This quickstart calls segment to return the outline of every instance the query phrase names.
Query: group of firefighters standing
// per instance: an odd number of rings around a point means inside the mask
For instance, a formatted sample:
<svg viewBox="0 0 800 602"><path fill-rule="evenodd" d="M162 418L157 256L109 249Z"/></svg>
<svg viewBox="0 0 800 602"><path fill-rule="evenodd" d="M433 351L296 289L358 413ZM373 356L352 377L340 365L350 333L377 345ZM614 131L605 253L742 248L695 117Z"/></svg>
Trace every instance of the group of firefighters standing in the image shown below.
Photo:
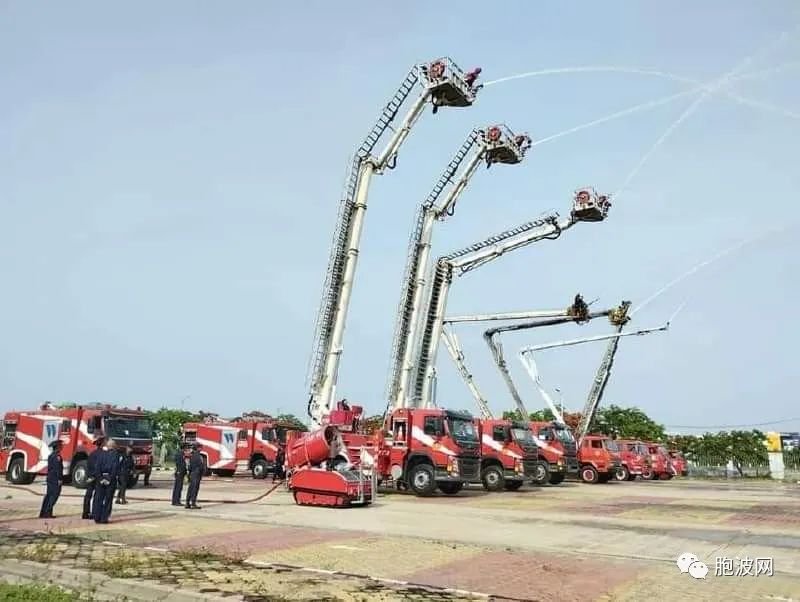
<svg viewBox="0 0 800 602"><path fill-rule="evenodd" d="M130 479L135 475L133 457L128 448L120 447L112 440L99 436L94 441L95 448L89 455L87 463L87 486L84 494L82 519L92 519L99 524L108 524L116 494L116 504L127 504L126 493ZM200 484L205 468L198 444L194 444L187 464L184 452L187 446L177 449L175 456L175 480L171 504L179 506L184 480L188 473L189 483L185 505L186 509L198 509L197 500ZM46 491L38 518L55 518L53 514L54 507L60 495L63 482L63 460L61 456L62 441L58 440L51 444L52 451L48 458L46 482Z"/></svg>

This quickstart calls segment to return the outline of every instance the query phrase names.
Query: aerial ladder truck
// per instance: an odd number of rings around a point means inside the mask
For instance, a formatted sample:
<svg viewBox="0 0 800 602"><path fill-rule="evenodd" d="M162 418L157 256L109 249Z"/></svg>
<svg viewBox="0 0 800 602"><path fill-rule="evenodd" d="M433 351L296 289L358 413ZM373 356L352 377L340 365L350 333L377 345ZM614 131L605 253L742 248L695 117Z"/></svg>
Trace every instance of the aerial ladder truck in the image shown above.
<svg viewBox="0 0 800 602"><path fill-rule="evenodd" d="M462 275L484 265L505 254L539 241L557 239L565 231L580 222L600 222L606 218L610 207L608 197L595 194L583 195L583 189L575 195L571 212L567 218L560 218L556 211L542 218L531 221L439 258L434 267L431 286L414 374L413 406L421 408L433 408L433 387L435 380L435 363L444 324L447 299L454 275Z"/></svg>
<svg viewBox="0 0 800 602"><path fill-rule="evenodd" d="M618 345L610 345L598 370L587 400L574 438L564 426L565 422L563 416L541 383L532 354L542 350L574 345L609 339L612 344L624 336L640 336L655 332L666 331L669 327L669 321L660 327L650 328L629 332L622 332L622 328L629 321L628 310L631 303L625 302L618 309L617 315L612 317L612 321L617 327L617 333L594 336L526 347L519 351L519 357L534 383L556 418L555 424L560 426L564 434L576 441L580 478L587 483L607 482L619 471L622 465L615 445L609 437L597 435L588 435L588 430L595 416L609 377Z"/></svg>
<svg viewBox="0 0 800 602"><path fill-rule="evenodd" d="M476 72L465 74L450 58L441 58L430 63L413 67L384 109L370 132L356 151L342 197L317 319L309 372L310 388L308 411L314 430L309 434L287 442L286 465L289 471L289 487L293 490L297 504L332 505L349 505L371 499L370 482L352 471L336 471L319 468L323 463L330 467L335 456L343 453L340 429L353 424L353 415L359 408L335 408L333 403L342 351L343 336L350 302L366 209L369 187L373 175L395 168L398 151L429 102L435 111L441 107L469 107L475 101L477 89L474 85ZM402 107L412 94L418 84L423 90L412 103L405 116L396 126L392 126ZM377 145L387 129L393 133L382 151L376 152Z"/></svg>
<svg viewBox="0 0 800 602"><path fill-rule="evenodd" d="M421 324L423 300L426 289L426 271L428 266L434 226L437 221L444 221L454 214L457 202L482 161L489 167L493 164L517 164L521 162L531 144L528 134L515 135L503 124L473 130L450 162L432 190L419 208L409 241L407 257L390 356L390 367L387 391L389 406L396 408L407 407L410 377L414 367L414 354ZM454 183L440 203L439 198L450 183ZM460 174L458 168L467 160ZM471 151L473 156L466 160Z"/></svg>
<svg viewBox="0 0 800 602"><path fill-rule="evenodd" d="M528 413L507 369L499 340L495 341L494 336L499 332L557 325L569 322L580 323L615 313L614 309L590 313L581 296L577 294L574 304L565 309L544 311L497 314L484 314L473 316L458 316L446 319L442 334L443 341L462 378L476 401L482 416L480 421L482 446L481 479L486 490L517 489L525 478L530 478L534 484L542 485L546 483L557 484L563 481L567 468L564 450L532 436L536 425L527 421ZM494 360L501 372L515 402L520 419L514 421L494 418L487 401L482 395L466 365L464 354L455 334L447 325L457 322L497 320L510 317L514 319L535 317L535 321L490 329L483 334L493 351ZM526 455L522 464L523 471L511 461L521 451L512 449L516 445L523 447L530 445L536 453Z"/></svg>

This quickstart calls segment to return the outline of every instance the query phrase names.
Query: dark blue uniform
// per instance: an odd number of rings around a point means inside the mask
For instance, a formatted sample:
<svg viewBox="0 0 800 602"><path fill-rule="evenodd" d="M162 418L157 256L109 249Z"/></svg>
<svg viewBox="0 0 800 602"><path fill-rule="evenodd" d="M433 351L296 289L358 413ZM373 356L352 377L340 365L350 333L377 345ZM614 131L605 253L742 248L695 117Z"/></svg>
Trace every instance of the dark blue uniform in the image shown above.
<svg viewBox="0 0 800 602"><path fill-rule="evenodd" d="M172 505L180 506L181 504L180 500L183 488L184 480L187 472L187 468L184 454L182 449L177 449L173 457L175 465L174 482L172 496Z"/></svg>
<svg viewBox="0 0 800 602"><path fill-rule="evenodd" d="M119 463L120 461L118 480L118 503L127 504L126 496L126 492L128 485L129 478L134 474L134 463L132 454L124 451L119 454Z"/></svg>
<svg viewBox="0 0 800 602"><path fill-rule="evenodd" d="M49 455L46 480L46 493L43 500L40 512L39 518L53 518L53 511L55 503L60 495L63 479L63 462L60 453L60 448L54 448L54 451Z"/></svg>
<svg viewBox="0 0 800 602"><path fill-rule="evenodd" d="M116 450L104 449L98 454L96 469L97 478L95 486L95 496L93 501L92 512L93 518L96 523L108 523L112 508L114 492L119 470L119 458Z"/></svg>
<svg viewBox="0 0 800 602"><path fill-rule="evenodd" d="M204 469L204 465L202 457L199 451L193 449L189 462L189 477L190 481L187 493L186 508L198 508L197 503L197 496L199 492L200 483Z"/></svg>
<svg viewBox="0 0 800 602"><path fill-rule="evenodd" d="M84 497L82 519L88 519L92 518L91 505L95 493L97 472L96 471L98 458L102 450L98 447L89 456L87 462L87 485Z"/></svg>

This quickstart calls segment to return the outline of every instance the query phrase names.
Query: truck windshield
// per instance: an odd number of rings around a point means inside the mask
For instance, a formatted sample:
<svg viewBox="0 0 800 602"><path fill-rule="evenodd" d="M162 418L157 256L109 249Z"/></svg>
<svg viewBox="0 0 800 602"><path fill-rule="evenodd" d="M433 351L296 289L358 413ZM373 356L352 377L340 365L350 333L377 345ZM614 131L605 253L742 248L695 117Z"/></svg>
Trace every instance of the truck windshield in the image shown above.
<svg viewBox="0 0 800 602"><path fill-rule="evenodd" d="M554 430L556 437L559 441L568 443L575 442L574 438L569 430L564 428L556 428Z"/></svg>
<svg viewBox="0 0 800 602"><path fill-rule="evenodd" d="M450 417L447 420L449 432L454 439L461 441L477 442L478 440L477 430L473 422L468 420Z"/></svg>
<svg viewBox="0 0 800 602"><path fill-rule="evenodd" d="M140 417L110 417L106 420L105 427L105 435L112 439L117 438L140 439L151 440L153 435L152 423L148 418Z"/></svg>
<svg viewBox="0 0 800 602"><path fill-rule="evenodd" d="M604 446L606 450L613 452L618 452L619 450L618 446L616 442L610 439L604 439Z"/></svg>
<svg viewBox="0 0 800 602"><path fill-rule="evenodd" d="M524 446L531 446L535 445L535 441L533 437L532 433L529 429L517 428L512 428L511 430L513 438L519 443Z"/></svg>

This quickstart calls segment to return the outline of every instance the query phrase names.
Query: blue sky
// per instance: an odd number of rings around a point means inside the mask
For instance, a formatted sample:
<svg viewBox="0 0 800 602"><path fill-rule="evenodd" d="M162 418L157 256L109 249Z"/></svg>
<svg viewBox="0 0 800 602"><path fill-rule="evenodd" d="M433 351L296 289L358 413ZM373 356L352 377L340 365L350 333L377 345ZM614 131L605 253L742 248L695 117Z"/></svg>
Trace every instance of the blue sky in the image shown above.
<svg viewBox="0 0 800 602"><path fill-rule="evenodd" d="M480 65L486 81L526 71L598 65L660 70L707 82L720 76L800 22L800 6L789 1L761 2L507 2L501 12L484 2L407 3L403 11L380 3L142 2L133 7L94 2L62 4L0 3L0 276L0 409L26 408L42 400L109 401L155 407L188 398L185 406L231 414L248 409L303 413L307 397L305 374L328 251L348 159L412 64L447 54L465 68ZM687 298L688 303L668 333L622 341L606 402L639 406L667 425L749 424L799 415L794 384L799 263L797 142L800 120L713 94L655 151L614 205L608 222L576 226L559 240L522 249L454 282L448 313L564 307L577 291L607 307L624 298L640 302L666 282L742 238L788 225L697 273L635 315L637 326L657 325ZM474 108L425 113L401 152L396 170L374 180L340 372L340 393L375 412L382 411L391 334L413 213L471 128L502 121L539 139L632 106L681 91L688 86L662 77L600 72L542 76L485 87ZM434 255L442 254L552 209L567 212L573 189L586 184L613 193L695 95L536 146L523 165L478 171L452 218L435 232ZM728 91L800 113L800 42L795 35L744 70L782 69L737 82ZM562 389L567 406L581 406L604 348L602 343L542 353L539 363L546 385ZM498 412L512 404L482 342L480 325L457 330L478 384ZM610 330L599 322L505 337L511 364L531 408L541 405L515 356L519 346ZM443 349L439 357L439 400L450 407L474 407ZM798 421L779 428L798 430Z"/></svg>

